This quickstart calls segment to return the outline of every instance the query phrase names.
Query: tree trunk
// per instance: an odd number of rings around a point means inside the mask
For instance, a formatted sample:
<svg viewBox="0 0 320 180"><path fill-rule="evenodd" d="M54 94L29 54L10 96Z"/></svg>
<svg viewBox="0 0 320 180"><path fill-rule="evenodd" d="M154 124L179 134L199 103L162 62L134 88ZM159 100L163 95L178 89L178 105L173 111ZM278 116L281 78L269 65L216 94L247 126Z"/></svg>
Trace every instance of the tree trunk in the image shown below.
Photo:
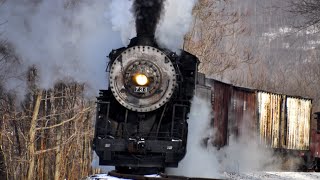
<svg viewBox="0 0 320 180"><path fill-rule="evenodd" d="M57 149L56 149L55 166L55 171L54 180L60 180L61 171L61 167L64 167L60 164L62 164L61 160L62 154L61 148L62 140L62 131L63 125L56 127L56 143ZM64 105L65 103L62 97L61 101L59 105L60 107L58 108L65 108ZM59 114L57 117L57 124L61 123L61 118ZM62 91L61 97L62 96L64 95ZM61 109L60 110L61 112Z"/></svg>
<svg viewBox="0 0 320 180"><path fill-rule="evenodd" d="M55 165L55 175L54 179L56 180L60 180L60 175L61 171L60 173L61 167L61 145L60 147L61 141L61 130L59 126L57 129L57 142L58 148L56 150Z"/></svg>
<svg viewBox="0 0 320 180"><path fill-rule="evenodd" d="M27 177L28 180L32 180L34 179L34 175L35 157L35 142L36 128L37 120L39 112L40 105L42 96L42 92L40 89L37 93L36 101L35 104L31 121L31 124L29 132L29 167Z"/></svg>

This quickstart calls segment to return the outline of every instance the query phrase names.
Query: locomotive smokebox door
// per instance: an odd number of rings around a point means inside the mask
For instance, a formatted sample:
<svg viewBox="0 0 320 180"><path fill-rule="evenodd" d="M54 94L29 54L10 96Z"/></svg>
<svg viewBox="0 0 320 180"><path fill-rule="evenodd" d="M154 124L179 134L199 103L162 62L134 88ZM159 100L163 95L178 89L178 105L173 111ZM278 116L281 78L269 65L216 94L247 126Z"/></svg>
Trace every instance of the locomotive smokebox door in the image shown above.
<svg viewBox="0 0 320 180"><path fill-rule="evenodd" d="M156 48L147 46L135 46L125 50L121 55L116 58L112 64L110 72L110 88L116 100L123 106L132 111L141 112L148 112L153 111L161 107L169 101L174 92L177 85L176 78L176 71L173 64L163 52ZM126 91L121 91L122 87L126 89Z"/></svg>

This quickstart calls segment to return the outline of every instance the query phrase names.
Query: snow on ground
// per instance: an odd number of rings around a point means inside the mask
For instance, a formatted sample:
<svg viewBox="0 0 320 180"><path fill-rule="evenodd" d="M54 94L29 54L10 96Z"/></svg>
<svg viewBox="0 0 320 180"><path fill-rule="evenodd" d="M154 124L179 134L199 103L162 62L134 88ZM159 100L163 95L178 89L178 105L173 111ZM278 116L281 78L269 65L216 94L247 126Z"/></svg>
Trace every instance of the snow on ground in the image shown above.
<svg viewBox="0 0 320 180"><path fill-rule="evenodd" d="M118 178L115 177L109 176L106 174L97 174L93 175L82 180L128 180L130 179ZM161 177L158 175L145 175L145 177Z"/></svg>
<svg viewBox="0 0 320 180"><path fill-rule="evenodd" d="M113 177L109 176L106 174L95 174L97 175L93 175L82 180L125 180L127 179Z"/></svg>
<svg viewBox="0 0 320 180"><path fill-rule="evenodd" d="M320 178L320 173L310 172L253 172L251 173L224 173L224 177L225 175L226 179L239 180L261 180L259 179L266 180L319 180Z"/></svg>
<svg viewBox="0 0 320 180"><path fill-rule="evenodd" d="M226 178L224 179L239 180L320 180L320 173L312 172L260 172L240 173L228 173L226 172L222 175ZM97 174L89 177L84 180L127 180L127 179L111 177L106 174ZM147 177L160 177L156 175L155 175L151 175Z"/></svg>

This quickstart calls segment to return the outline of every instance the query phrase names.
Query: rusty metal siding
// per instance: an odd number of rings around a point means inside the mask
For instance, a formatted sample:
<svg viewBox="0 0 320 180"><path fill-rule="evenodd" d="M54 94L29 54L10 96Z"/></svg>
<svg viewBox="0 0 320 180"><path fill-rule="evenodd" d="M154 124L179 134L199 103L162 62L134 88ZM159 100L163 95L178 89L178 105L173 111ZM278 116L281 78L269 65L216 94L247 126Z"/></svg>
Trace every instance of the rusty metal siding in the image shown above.
<svg viewBox="0 0 320 180"><path fill-rule="evenodd" d="M230 102L232 87L231 85L227 84L217 81L212 80L210 83L211 84L212 100L211 98L212 103L213 117L213 121L212 123L215 130L215 135L214 145L218 147L221 147L227 144L228 140L228 110Z"/></svg>
<svg viewBox="0 0 320 180"><path fill-rule="evenodd" d="M216 146L221 147L227 144L230 135L235 135L236 137L245 135L254 136L258 134L260 141L268 147L299 150L308 150L310 147L310 138L311 100L298 97L293 97L284 95L238 87L211 79L206 79L206 83L210 85L212 89L200 88L198 93L207 96L209 91L211 94L211 99L213 115L212 126L214 127L215 135L215 139L213 143ZM317 145L312 148L316 149Z"/></svg>
<svg viewBox="0 0 320 180"><path fill-rule="evenodd" d="M206 80L208 79L206 79L204 74L198 72L196 75L196 81L195 90L195 94L196 96L204 99L210 101L211 97L211 87L207 86L206 85Z"/></svg>
<svg viewBox="0 0 320 180"><path fill-rule="evenodd" d="M315 114L314 112L314 121L317 124L311 125L311 138L310 147L311 153L314 157L319 158L320 158L320 112L316 112Z"/></svg>
<svg viewBox="0 0 320 180"><path fill-rule="evenodd" d="M320 134L316 131L318 130L313 129L311 132L311 138L310 149L313 156L317 158L320 158Z"/></svg>
<svg viewBox="0 0 320 180"><path fill-rule="evenodd" d="M264 92L259 91L257 94L258 98L257 100L258 106L258 119L259 123L260 141L266 145L273 148L280 148L280 133L281 111L281 107L282 97L281 95Z"/></svg>
<svg viewBox="0 0 320 180"><path fill-rule="evenodd" d="M287 140L287 149L306 150L308 150L310 146L310 130L311 108L311 100L291 97L287 97L287 101L286 99L287 105Z"/></svg>
<svg viewBox="0 0 320 180"><path fill-rule="evenodd" d="M282 95L281 111L280 114L281 112L280 127L280 148L286 148L287 138L286 140L287 136L287 128L286 111L286 96L284 95Z"/></svg>
<svg viewBox="0 0 320 180"><path fill-rule="evenodd" d="M257 127L256 112L256 96L255 91L248 89L236 87L234 87L233 90L232 95L231 106L229 116L229 121L230 123L229 128L233 134L237 136L246 135L254 135L256 131Z"/></svg>
<svg viewBox="0 0 320 180"><path fill-rule="evenodd" d="M196 96L209 101L210 103L211 95L211 88L207 86L200 85L196 85L195 92L195 94Z"/></svg>
<svg viewBox="0 0 320 180"><path fill-rule="evenodd" d="M206 80L205 75L203 73L199 73L199 71L196 75L196 84L205 86Z"/></svg>

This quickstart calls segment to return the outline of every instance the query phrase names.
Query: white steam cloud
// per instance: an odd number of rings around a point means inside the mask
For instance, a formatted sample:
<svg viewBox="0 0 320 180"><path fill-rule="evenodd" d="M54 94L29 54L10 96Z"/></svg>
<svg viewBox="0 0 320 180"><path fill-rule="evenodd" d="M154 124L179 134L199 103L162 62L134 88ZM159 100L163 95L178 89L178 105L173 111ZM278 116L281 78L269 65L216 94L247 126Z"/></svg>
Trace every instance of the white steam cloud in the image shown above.
<svg viewBox="0 0 320 180"><path fill-rule="evenodd" d="M159 23L156 30L155 35L156 39L160 46L169 49L173 51L178 51L182 48L185 34L190 30L190 27L193 21L192 9L197 2L197 0L164 0L164 6ZM133 14L132 9L133 0L120 0L116 1L112 1L110 10L113 17L111 21L113 30L118 31L121 33L122 40L124 44L128 44L131 38L136 36L135 22L135 18Z"/></svg>
<svg viewBox="0 0 320 180"><path fill-rule="evenodd" d="M6 40L14 47L16 54L22 62L21 72L25 72L28 67L36 65L40 75L39 84L39 88L51 88L56 81L73 80L82 83L86 83L90 89L91 94L95 94L100 89L105 89L107 85L107 80L105 71L108 59L106 57L111 50L128 45L130 39L136 35L134 16L132 10L133 0L112 0L104 1L98 0L84 1L46 0L38 1L28 0L24 1L16 0L11 0L5 2L0 8L0 16L2 21L8 21L0 27L2 32L0 39ZM156 33L156 38L160 45L173 50L177 50L182 47L183 41L183 37L188 30L192 20L192 8L197 0L190 0L186 1L178 0L167 0L165 3L165 8ZM12 86L17 84L16 82L8 83Z"/></svg>
<svg viewBox="0 0 320 180"><path fill-rule="evenodd" d="M198 0L166 0L164 6L163 13L157 28L155 35L158 43L162 46L172 50L177 51L182 48L184 40L184 36L189 30L193 20L192 10L197 1Z"/></svg>
<svg viewBox="0 0 320 180"><path fill-rule="evenodd" d="M107 81L105 71L108 59L106 57L112 48L117 48L124 45L121 41L120 37L125 35L118 29L122 26L128 27L128 19L129 13L123 12L130 12L127 7L130 2L122 3L119 0L115 1L106 1L94 0L85 2L79 1L75 2L71 1L58 0L28 1L11 0L5 2L0 8L0 17L8 22L1 26L2 32L1 39L4 39L13 45L16 53L22 62L23 67L21 71L25 71L27 67L35 64L40 74L39 86L42 88L51 88L55 82L68 79L74 80L78 82L85 83L90 87L92 94L96 94L98 89L106 88ZM118 21L118 26L111 25Z"/></svg>
<svg viewBox="0 0 320 180"><path fill-rule="evenodd" d="M179 164L179 168L167 168L166 172L170 174L181 175L191 177L219 177L218 168L218 160L215 154L216 150L212 147L207 148L203 146L202 142L204 138L212 136L210 129L210 122L211 116L210 101L202 99L198 97L194 97L189 115L188 128L187 153L184 158Z"/></svg>
<svg viewBox="0 0 320 180"><path fill-rule="evenodd" d="M100 172L98 173L107 173L116 169L115 168L114 166L100 166L99 163L99 158L95 151L93 151L92 161L91 163L91 167L94 169L100 169Z"/></svg>
<svg viewBox="0 0 320 180"><path fill-rule="evenodd" d="M179 168L169 168L165 171L170 174L194 177L213 178L223 178L225 172L231 172L235 173L244 172L274 170L279 168L280 160L275 156L271 150L260 144L256 135L249 130L236 139L232 134L229 138L228 145L218 150L212 144L214 141L216 131L211 127L210 123L212 116L211 104L210 104L209 99L205 100L198 97L194 97L192 104L188 122L188 132L187 153L183 160L179 164Z"/></svg>
<svg viewBox="0 0 320 180"><path fill-rule="evenodd" d="M112 0L109 10L106 14L106 18L111 20L112 25L112 29L115 31L120 32L121 38L124 45L128 45L130 41L130 39L136 36L135 20L134 17L132 10L133 0Z"/></svg>

